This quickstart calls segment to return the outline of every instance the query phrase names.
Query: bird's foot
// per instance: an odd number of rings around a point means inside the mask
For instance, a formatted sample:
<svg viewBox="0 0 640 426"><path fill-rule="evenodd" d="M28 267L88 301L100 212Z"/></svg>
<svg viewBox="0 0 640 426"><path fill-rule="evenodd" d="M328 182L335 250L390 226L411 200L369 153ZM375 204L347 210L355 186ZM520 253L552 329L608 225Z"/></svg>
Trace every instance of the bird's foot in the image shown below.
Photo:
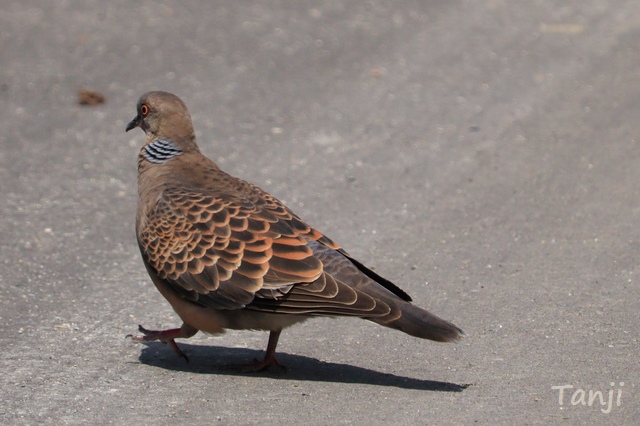
<svg viewBox="0 0 640 426"><path fill-rule="evenodd" d="M286 367L280 364L274 356L267 356L262 360L254 360L254 362L250 364L242 366L242 372L259 372L264 371L268 369L276 369L280 371L286 371Z"/></svg>
<svg viewBox="0 0 640 426"><path fill-rule="evenodd" d="M169 345L178 355L186 360L186 362L190 362L188 358L177 345L174 339L182 337L190 337L185 335L182 328L178 328L165 330L149 330L140 325L139 324L138 329L144 335L128 335L125 337L130 337L133 341L151 342L156 340Z"/></svg>
<svg viewBox="0 0 640 426"><path fill-rule="evenodd" d="M275 356L276 349L281 330L272 330L270 333L267 348L264 359L261 361L256 360L251 364L243 366L241 371L248 372L259 372L271 368L276 368L282 371L286 371L286 367L278 363L278 362Z"/></svg>

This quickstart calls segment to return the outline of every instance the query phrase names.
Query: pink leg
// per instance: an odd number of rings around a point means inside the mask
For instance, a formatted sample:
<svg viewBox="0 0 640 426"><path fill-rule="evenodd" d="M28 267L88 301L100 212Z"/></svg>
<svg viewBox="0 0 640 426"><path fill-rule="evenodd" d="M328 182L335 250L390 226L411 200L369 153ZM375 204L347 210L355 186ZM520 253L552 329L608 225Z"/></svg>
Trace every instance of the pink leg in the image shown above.
<svg viewBox="0 0 640 426"><path fill-rule="evenodd" d="M174 339L179 338L189 338L196 334L198 330L184 323L180 328L164 330L148 330L139 324L138 329L144 335L129 335L125 337L130 337L135 341L140 341L149 342L158 340L164 344L169 344L174 351L188 362L189 362L188 358L179 348Z"/></svg>
<svg viewBox="0 0 640 426"><path fill-rule="evenodd" d="M281 330L271 331L269 337L268 344L265 356L262 361L257 361L244 367L243 370L246 372L257 372L262 371L270 367L276 367L282 369L287 369L276 361L275 353L276 349Z"/></svg>

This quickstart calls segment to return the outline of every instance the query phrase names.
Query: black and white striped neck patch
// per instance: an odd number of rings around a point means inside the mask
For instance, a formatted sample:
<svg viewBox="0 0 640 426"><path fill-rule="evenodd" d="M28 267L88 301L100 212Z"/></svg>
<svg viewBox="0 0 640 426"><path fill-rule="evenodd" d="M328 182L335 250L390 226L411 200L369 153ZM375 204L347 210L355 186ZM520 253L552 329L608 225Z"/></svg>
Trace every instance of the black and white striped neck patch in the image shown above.
<svg viewBox="0 0 640 426"><path fill-rule="evenodd" d="M166 139L159 139L145 146L142 154L149 162L158 164L163 163L183 153L174 142Z"/></svg>

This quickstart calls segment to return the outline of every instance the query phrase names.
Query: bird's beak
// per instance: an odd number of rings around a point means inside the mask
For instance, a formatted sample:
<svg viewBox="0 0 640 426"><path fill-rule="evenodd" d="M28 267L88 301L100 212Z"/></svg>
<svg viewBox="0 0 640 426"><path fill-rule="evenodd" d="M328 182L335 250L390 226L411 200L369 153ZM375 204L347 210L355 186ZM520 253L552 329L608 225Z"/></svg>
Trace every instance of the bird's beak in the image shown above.
<svg viewBox="0 0 640 426"><path fill-rule="evenodd" d="M129 122L126 127L126 132L127 132L135 128L140 126L141 122L141 118L140 115L137 115L134 119Z"/></svg>

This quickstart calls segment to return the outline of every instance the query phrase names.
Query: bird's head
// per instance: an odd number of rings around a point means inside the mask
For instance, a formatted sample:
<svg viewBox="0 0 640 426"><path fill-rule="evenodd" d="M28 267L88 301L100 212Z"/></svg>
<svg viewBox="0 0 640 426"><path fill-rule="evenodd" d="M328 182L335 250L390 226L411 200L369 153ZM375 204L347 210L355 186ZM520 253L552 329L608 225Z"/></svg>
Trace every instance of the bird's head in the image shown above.
<svg viewBox="0 0 640 426"><path fill-rule="evenodd" d="M127 132L137 127L141 128L147 135L147 139L151 140L159 137L172 139L177 142L182 141L193 141L194 137L193 126L189 112L183 101L175 95L167 92L159 91L146 92L141 96L137 104L137 115L127 124L126 129Z"/></svg>

